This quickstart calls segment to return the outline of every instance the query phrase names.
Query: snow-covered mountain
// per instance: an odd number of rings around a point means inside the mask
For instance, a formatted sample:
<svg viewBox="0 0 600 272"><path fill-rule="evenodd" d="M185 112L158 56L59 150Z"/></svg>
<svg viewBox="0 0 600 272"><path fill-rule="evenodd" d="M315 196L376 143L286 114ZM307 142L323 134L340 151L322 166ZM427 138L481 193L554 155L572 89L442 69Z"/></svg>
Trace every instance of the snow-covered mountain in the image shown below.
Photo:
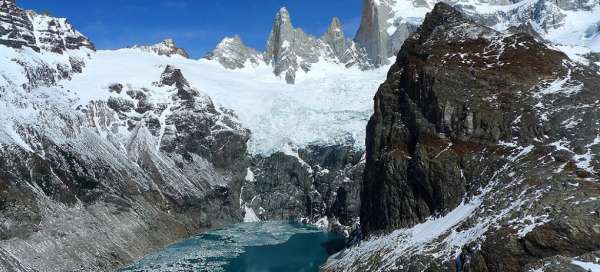
<svg viewBox="0 0 600 272"><path fill-rule="evenodd" d="M558 1L536 0L508 1L486 0L477 1L468 0L450 0L445 2L459 9L469 17L482 24L500 31L524 25L529 25L541 36L555 43L565 51L584 55L591 51L600 52L600 32L598 28L600 15L600 4L599 0L579 1L568 0ZM434 6L439 1L435 0L415 1L411 0L364 0L362 21L355 40L358 46L365 49L371 62L375 65L387 64L390 58L397 54L404 41L421 23L426 15Z"/></svg>
<svg viewBox="0 0 600 272"><path fill-rule="evenodd" d="M168 56L168 57L172 56L177 55L187 58L189 57L188 53L183 49L178 47L173 39L167 39L155 45L136 45L131 48L133 48L148 52L152 52L162 56Z"/></svg>
<svg viewBox="0 0 600 272"><path fill-rule="evenodd" d="M238 37L224 39L207 58L217 60L230 70L244 67L247 59L251 64L262 63L272 66L274 74L283 78L289 83L294 83L297 73L309 73L313 64L323 62L342 64L347 67L358 67L364 70L389 65L400 49L403 43L417 28L439 0L418 1L414 0L363 0L362 22L353 40L344 37L340 20L334 17L327 32L320 38L313 37L294 27L289 12L283 7L276 15L265 53L261 53L244 45ZM445 2L459 9L472 19L484 25L500 31L515 29L525 30L544 38L579 61L588 62L590 52L600 52L600 4L599 0L580 1L570 0L558 1L536 0L508 1L495 1L454 0Z"/></svg>
<svg viewBox="0 0 600 272"><path fill-rule="evenodd" d="M381 85L375 97L375 112L368 124L366 162L361 195L361 233L369 238L331 257L323 271L585 271L578 263L598 263L600 244L597 213L600 206L600 133L598 122L600 95L600 73L597 68L570 60L568 56L526 33L503 33L477 23L447 4L439 3L402 47L385 83Z"/></svg>
<svg viewBox="0 0 600 272"><path fill-rule="evenodd" d="M89 40L71 26L65 18L55 18L50 16L38 14L32 11L26 11L18 8L15 3L15 0L2 0L0 3L0 44L12 47L19 48L28 47L36 51L40 51L40 49L57 53L61 53L66 50L71 50L83 48L94 49L93 45Z"/></svg>
<svg viewBox="0 0 600 272"><path fill-rule="evenodd" d="M205 58L217 60L226 67L232 69L243 67L247 60L252 64L260 63L271 66L275 75L284 78L287 83L293 84L300 75L309 73L313 66L321 62L342 67L366 69L370 66L365 54L352 40L346 38L342 29L342 24L338 18L333 18L327 31L320 39L305 33L302 29L294 27L290 14L285 7L278 11L274 20L271 33L267 42L266 51L261 54L254 49L246 47L237 36L233 38L226 38Z"/></svg>
<svg viewBox="0 0 600 272"><path fill-rule="evenodd" d="M363 71L357 67L340 70L341 63L321 61L311 64L312 73L297 73L294 86L274 76L272 66L257 61L234 70L225 68L215 59L196 60L185 58L185 53L169 40L157 45L96 52L90 41L74 29L66 20L23 10L12 1L1 1L0 10L0 92L0 183L2 187L0 258L3 268L19 271L109 270L129 262L154 249L204 229L241 221L255 210L260 219L306 219L313 222L325 216L344 213L344 223L354 221L359 212L355 205L351 212L345 210L346 203L333 193L344 187L355 195L358 181L349 182L344 176L359 176L351 165L360 163L364 140L364 126L371 112L372 91L384 78L385 70ZM276 201L265 202L274 192L272 187L260 185L278 172L287 175L293 171L303 177L301 187L284 178L278 187L283 193L279 201L288 207L289 212L282 212ZM336 21L327 39L339 49L349 42L341 39ZM235 39L222 43L222 56L235 51L241 40ZM235 54L262 58L249 49ZM272 170L272 165L288 165L286 169ZM311 143L318 147L304 151ZM309 212L306 205L319 208Z"/></svg>
<svg viewBox="0 0 600 272"><path fill-rule="evenodd" d="M0 266L10 271L109 271L157 248L207 228L240 221L286 219L316 223L348 233L351 225L362 219L365 233L404 227L423 222L427 216L450 214L452 221L479 207L474 196L481 183L466 183L459 168L436 172L437 160L424 158L430 155L455 162L449 154L465 152L463 139L478 147L482 142L466 137L477 131L493 138L510 125L497 128L482 121L502 115L471 114L461 103L441 104L438 95L425 94L426 104L394 104L396 93L417 86L428 86L436 77L413 83L425 74L402 72L404 63L395 64L373 107L373 95L388 73L388 65L408 37L417 30L434 3L366 0L361 27L354 41L344 36L340 20L334 17L326 33L316 38L295 27L286 8L277 13L265 53L245 46L240 37L225 38L205 59L193 60L170 39L156 45L141 45L118 50L96 50L91 42L65 20L20 9L13 0L0 0L0 201ZM578 108L592 109L595 105L581 102L592 97L600 56L591 54L598 44L597 3L525 1L516 3L455 3L481 26L467 20L463 28L445 28L440 37L454 45L447 47L437 38L422 37L439 45L444 55L413 54L409 47L400 57L417 63L438 60L456 64L448 84L471 83L472 77L492 71L502 74L512 62L499 53L548 52L537 60L523 57L539 76L516 75L523 94L532 91L522 86L545 88L539 95L525 96L524 109L534 109L541 123L556 117L560 125L525 128L514 137L529 137L525 143L505 139L507 159L519 159L533 151L526 142L541 148L553 145L567 154L552 154L568 170L584 176L580 184L596 177L595 140L592 135L594 115ZM432 172L410 180L417 204L398 200L393 182L417 175L420 163L431 163ZM418 180L435 181L444 173L459 185L457 191L436 191L430 195L422 193ZM474 81L475 87L497 86L480 104L511 100L503 95L515 86L502 85L502 79ZM457 139L411 138L398 147L393 145L410 136L441 127L468 133ZM359 247L328 267L360 270L361 257L370 248ZM405 156L403 146L410 150L409 158L422 158L411 171L399 171L405 161L396 165L387 160ZM404 238L404 230L398 235L373 242L377 255ZM390 181L381 187L384 197L360 191L375 179ZM396 116L397 105L407 106L394 123L376 123L383 112ZM487 46L480 55L470 54L471 33ZM551 219L535 209L535 222L520 225L542 224ZM478 94L458 93L453 99L472 101ZM446 188L444 183L431 182L422 190ZM499 211L488 205L481 209L485 217ZM367 173L382 172L393 176L370 176L363 182L365 167ZM417 119L420 126L393 127ZM538 133L553 129L560 132L549 134L553 142ZM414 216L396 217L395 212L405 209ZM575 189L577 201L587 201L583 192ZM583 129L570 133L556 127L572 129L584 123ZM480 195L482 202L494 200L495 195ZM377 152L385 153L379 164L374 163ZM517 176L532 169L514 168ZM562 92L576 98L575 102L564 99ZM449 230L457 226L442 218ZM373 125L367 130L367 122L374 113ZM408 245L425 246L425 242L418 240ZM577 33L577 38L567 39L566 33ZM572 142L572 146L557 137L561 135ZM561 101L553 111L554 98ZM443 253L456 253L456 246ZM372 266L386 269L388 263ZM567 51L571 60L557 50ZM586 183L580 188L596 188ZM373 133L375 124L381 134ZM578 134L587 136L573 141ZM406 84L396 88L395 82Z"/></svg>

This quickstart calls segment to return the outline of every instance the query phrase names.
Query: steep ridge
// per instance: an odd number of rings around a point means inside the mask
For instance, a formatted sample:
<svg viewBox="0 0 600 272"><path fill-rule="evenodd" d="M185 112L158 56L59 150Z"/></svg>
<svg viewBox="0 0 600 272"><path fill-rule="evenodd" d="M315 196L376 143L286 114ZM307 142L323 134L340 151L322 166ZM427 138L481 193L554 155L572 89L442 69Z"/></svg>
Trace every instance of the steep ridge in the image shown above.
<svg viewBox="0 0 600 272"><path fill-rule="evenodd" d="M41 49L57 53L61 53L66 50L73 49L87 48L94 51L94 46L87 38L77 31L63 18L56 18L45 15L41 15L31 11L26 11L20 8L16 5L15 0L2 0L0 3L0 44L10 47L17 48L28 47L38 51Z"/></svg>
<svg viewBox="0 0 600 272"><path fill-rule="evenodd" d="M314 63L325 62L350 67L356 66L365 69L371 67L363 50L357 47L353 41L345 38L339 18L334 18L327 32L320 38L306 34L302 29L294 27L289 13L286 8L281 8L277 13L267 42L266 51L259 56L255 49L247 48L237 36L233 38L226 38L209 54L205 58L211 60L216 60L228 69L236 69L245 67L245 62L249 60L251 64L263 63L272 66L274 75L283 77L288 84L295 84L298 72L308 73Z"/></svg>
<svg viewBox="0 0 600 272"><path fill-rule="evenodd" d="M465 15L479 23L503 32L510 27L519 27L523 25L529 25L533 31L560 46L561 50L571 53L571 56L591 51L600 52L600 43L597 26L600 13L600 4L597 0L587 1L547 1L543 0L499 1L494 0L488 1L453 0L443 2L447 3L462 11ZM405 39L421 24L427 12L431 11L438 0L415 1L411 0L364 0L361 24L355 39L358 47L366 50L370 62L376 66L389 63L389 58L396 56Z"/></svg>
<svg viewBox="0 0 600 272"><path fill-rule="evenodd" d="M141 82L114 82L96 91L90 83L82 88L64 87L84 72L88 64L98 57L91 43L64 20L20 9L11 1L2 1L1 6L2 31L9 31L2 38L0 66L0 194L1 203L0 214L0 261L3 271L108 271L131 262L153 250L207 228L238 222L243 218L238 205L239 193L248 163L246 154L249 131L243 128L232 111L216 106L208 96L192 87L179 69L165 64L154 80ZM94 93L92 100L85 97L85 93Z"/></svg>
<svg viewBox="0 0 600 272"><path fill-rule="evenodd" d="M375 97L375 112L368 125L365 173L361 196L361 221L363 234L372 237L357 246L335 255L325 267L325 271L531 271L555 271L556 267L574 267L570 261L593 257L600 248L600 233L597 226L600 162L596 155L600 149L600 134L597 124L600 78L597 71L572 61L564 54L548 47L526 33L504 34L474 22L447 4L438 3L415 33L403 45L385 83L381 85Z"/></svg>
<svg viewBox="0 0 600 272"><path fill-rule="evenodd" d="M0 263L10 271L107 271L131 262L155 249L206 229L242 221L251 209L256 210L260 219L289 219L321 224L325 228L335 228L343 234L358 218L357 194L363 165L360 136L370 111L360 106L360 101L371 99L360 90L370 90L382 79L381 72L364 73L357 69L348 69L330 80L325 72L319 78L291 86L262 75L263 65L237 72L224 69L207 60L191 60L171 39L154 46L143 46L111 51L95 51L93 45L64 20L20 9L11 1L3 1L2 30L10 30L0 46L0 113L0 191L2 202L0 209ZM207 92L223 101L232 97L231 92L237 93L235 101L224 101L242 113L244 122L255 119L257 110L244 111L256 101L272 101L259 116L263 137L276 136L262 141L247 130L233 111L213 102ZM335 20L326 37L339 54L351 43L342 36L339 21ZM303 122L295 122L295 116L281 115L282 110L310 113L312 117L321 119L321 125L308 119ZM220 46L222 56L244 47L240 40L235 38ZM295 132L288 127L307 124L319 131L279 135L279 131ZM327 102L340 96L354 99L334 106ZM261 61L264 55L242 50L239 57L249 56ZM292 199L271 197L278 190L287 190ZM274 112L283 116L282 128L273 125L280 119L269 120ZM281 144L293 146L294 152L277 153ZM311 69L332 71L329 66L317 63ZM324 42L318 41L333 57L336 53ZM251 135L255 154L247 155ZM332 131L319 129L333 124L340 127ZM248 179L250 171L256 172L256 183ZM293 175L303 176L299 182L291 184ZM306 100L306 93L319 94L313 99ZM324 100L316 106L311 104L314 99ZM292 108L289 101L299 101Z"/></svg>

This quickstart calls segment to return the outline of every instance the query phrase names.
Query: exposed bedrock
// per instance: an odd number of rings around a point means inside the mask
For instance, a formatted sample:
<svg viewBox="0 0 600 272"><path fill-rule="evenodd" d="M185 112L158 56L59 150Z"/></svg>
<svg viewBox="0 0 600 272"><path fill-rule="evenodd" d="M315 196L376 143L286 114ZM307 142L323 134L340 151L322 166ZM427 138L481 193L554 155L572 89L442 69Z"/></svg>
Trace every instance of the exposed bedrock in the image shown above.
<svg viewBox="0 0 600 272"><path fill-rule="evenodd" d="M242 206L250 208L262 220L290 220L316 224L324 228L328 228L346 234L358 220L360 204L359 195L364 166L363 153L348 146L310 146L299 150L275 153L269 156L255 156L242 190Z"/></svg>
<svg viewBox="0 0 600 272"><path fill-rule="evenodd" d="M600 80L593 70L572 62L562 53L551 49L527 33L503 34L469 20L449 5L441 3L436 6L416 32L403 45L385 83L381 85L375 97L375 112L368 125L365 175L361 195L361 220L363 232L368 235L385 234L401 228L410 228L433 217L444 216L463 203L482 198L483 205L467 220L460 223L455 230L468 229L494 215L493 223L483 235L473 238L459 257L461 271L523 271L524 267L533 267L536 262L555 256L574 257L600 249L600 231L597 218L600 164L598 158L600 133L597 129ZM438 245L397 258L394 271L414 271L419 268L428 271L454 271L458 268L450 257L441 257L444 247ZM544 222L533 220L535 227L525 234L517 234L518 224L527 215L534 218L545 218ZM376 260L383 256L373 252L371 268L390 263ZM516 200L525 203L517 207L511 206Z"/></svg>

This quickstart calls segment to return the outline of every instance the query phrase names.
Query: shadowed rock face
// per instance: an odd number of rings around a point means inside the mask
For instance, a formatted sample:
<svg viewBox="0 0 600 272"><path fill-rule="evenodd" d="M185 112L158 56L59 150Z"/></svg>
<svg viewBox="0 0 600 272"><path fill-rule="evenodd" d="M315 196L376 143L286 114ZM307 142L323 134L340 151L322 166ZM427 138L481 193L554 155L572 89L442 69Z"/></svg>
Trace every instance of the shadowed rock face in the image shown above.
<svg viewBox="0 0 600 272"><path fill-rule="evenodd" d="M390 19L391 13L391 9L386 5L378 5L376 0L363 0L363 8L360 27L357 33L355 40L358 45L366 50L368 56L371 62L377 66L388 63L387 59L391 54L389 46L389 37L386 33L387 20Z"/></svg>
<svg viewBox="0 0 600 272"><path fill-rule="evenodd" d="M296 151L280 152L267 156L255 156L249 169L250 174L243 184L241 199L243 207L251 208L261 220L287 220L302 221L306 223L320 223L322 227L331 229L347 235L353 225L358 222L360 203L360 186L364 166L363 153L347 146L310 146Z"/></svg>
<svg viewBox="0 0 600 272"><path fill-rule="evenodd" d="M466 201L480 195L485 195L482 206L469 221L461 222L457 230L470 228L476 222L494 214L501 219L482 236L465 246L459 266L466 271L517 271L526 266L534 267L536 261L557 255L573 257L600 249L600 233L590 214L600 207L596 201L573 208L572 204L564 199L578 199L580 203L590 196L598 197L600 190L599 180L600 164L597 157L585 155L600 151L600 133L595 122L598 110L600 80L593 70L573 63L563 54L548 48L526 33L503 34L473 22L447 4L437 4L414 35L404 43L385 83L381 85L375 97L375 110L367 129L366 166L361 196L361 220L363 232L367 234L388 233L396 229L411 227L433 216L443 216ZM424 250L398 257L393 263L404 266L398 271L410 271L429 267L430 271L455 271L454 260L431 256L444 249L443 243ZM515 223L522 219L524 213L534 217L547 216L547 220L525 235L517 235ZM377 267L380 256L373 252L371 268ZM515 208L510 205L518 200L529 204ZM578 185L567 192L561 189L569 183ZM578 120L576 125L568 125L571 120Z"/></svg>

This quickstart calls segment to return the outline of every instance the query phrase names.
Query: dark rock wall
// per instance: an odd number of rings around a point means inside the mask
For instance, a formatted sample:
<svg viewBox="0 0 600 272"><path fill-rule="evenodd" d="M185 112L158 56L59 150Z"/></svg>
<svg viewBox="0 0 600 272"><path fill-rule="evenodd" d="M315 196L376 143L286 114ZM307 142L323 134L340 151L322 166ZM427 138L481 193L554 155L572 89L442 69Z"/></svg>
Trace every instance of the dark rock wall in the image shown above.
<svg viewBox="0 0 600 272"><path fill-rule="evenodd" d="M443 216L487 187L493 188L490 198L484 200L484 209L473 217L474 222L483 214L494 212L509 218L519 218L527 213L552 218L523 236L516 235L514 223L502 221L464 249L458 268L462 271L526 271L537 263L556 256L578 256L600 249L600 237L594 211L597 207L599 164L594 152L598 152L598 133L596 124L599 79L594 69L571 62L563 53L551 49L527 33L502 34L466 19L457 11L445 4L438 4L416 33L405 42L386 80L375 95L374 112L367 129L366 167L361 195L361 220L363 232L369 235L388 233L396 229L411 227L433 216ZM443 260L417 253L416 257L397 257L398 271L413 271L410 267L432 271L455 271L454 259ZM515 200L531 203L512 214L510 206ZM531 188L522 192L515 190L513 186ZM374 255L371 260L376 264L381 255ZM579 120L577 125L568 125L571 120ZM569 199L589 199L569 203ZM570 188L568 184L577 184L575 189L559 189Z"/></svg>
<svg viewBox="0 0 600 272"><path fill-rule="evenodd" d="M309 146L292 154L280 152L266 157L257 155L253 160L250 170L253 174L253 180L245 180L241 198L245 205L252 208L259 217L264 220L284 220L303 221L307 223L316 223L325 216L331 224L323 226L343 231L357 222L360 204L359 195L364 165L362 158L363 153L347 146Z"/></svg>

